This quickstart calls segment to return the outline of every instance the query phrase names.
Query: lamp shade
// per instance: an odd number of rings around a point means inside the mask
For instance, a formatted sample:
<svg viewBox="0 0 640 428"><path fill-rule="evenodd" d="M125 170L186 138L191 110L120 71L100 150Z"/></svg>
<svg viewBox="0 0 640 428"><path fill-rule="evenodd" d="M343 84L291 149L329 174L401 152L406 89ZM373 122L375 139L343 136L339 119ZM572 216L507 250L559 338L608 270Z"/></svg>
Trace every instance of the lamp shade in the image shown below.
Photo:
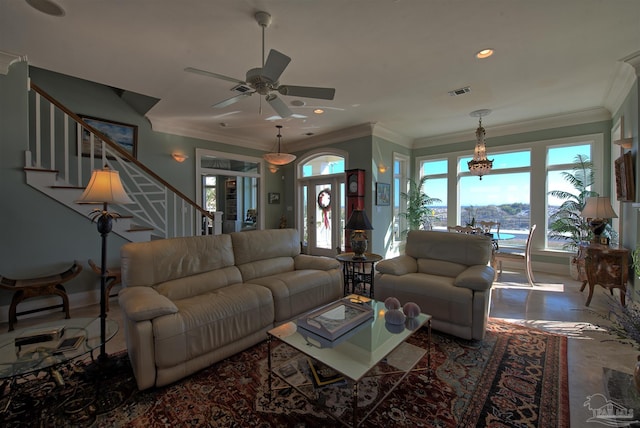
<svg viewBox="0 0 640 428"><path fill-rule="evenodd" d="M77 203L84 203L88 204L93 203L124 204L129 204L133 203L125 191L119 176L119 172L110 169L106 166L101 170L94 170L89 183Z"/></svg>
<svg viewBox="0 0 640 428"><path fill-rule="evenodd" d="M618 217L612 207L610 201L609 197L589 197L586 201L585 205L580 215L584 218L603 219L616 218Z"/></svg>
<svg viewBox="0 0 640 428"><path fill-rule="evenodd" d="M277 152L279 153L267 153L263 155L264 159L271 164L280 166L288 164L292 162L296 159L296 156L291 154Z"/></svg>
<svg viewBox="0 0 640 428"><path fill-rule="evenodd" d="M374 230L364 210L354 210L349 218L345 227L345 229L350 230Z"/></svg>

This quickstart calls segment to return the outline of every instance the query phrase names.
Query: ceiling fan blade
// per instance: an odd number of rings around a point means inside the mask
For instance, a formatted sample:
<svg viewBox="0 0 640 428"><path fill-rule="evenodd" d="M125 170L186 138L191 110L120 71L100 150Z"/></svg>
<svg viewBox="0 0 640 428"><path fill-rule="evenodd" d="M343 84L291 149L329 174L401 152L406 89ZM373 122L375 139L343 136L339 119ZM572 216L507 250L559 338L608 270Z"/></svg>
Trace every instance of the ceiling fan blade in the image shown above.
<svg viewBox="0 0 640 428"><path fill-rule="evenodd" d="M250 96L253 92L250 92L246 93L240 94L228 99L222 101L211 106L214 108L223 108L234 103L239 101L243 98Z"/></svg>
<svg viewBox="0 0 640 428"><path fill-rule="evenodd" d="M234 83L246 85L246 82L230 77L223 75L203 70L190 67L186 67L184 71L196 74L204 75L204 76L217 78L223 80L229 81Z"/></svg>
<svg viewBox="0 0 640 428"><path fill-rule="evenodd" d="M333 100L335 93L335 88L323 88L317 87L297 86L283 85L277 88L278 92L283 95L297 96L301 97L321 99Z"/></svg>
<svg viewBox="0 0 640 428"><path fill-rule="evenodd" d="M291 58L286 55L279 52L271 48L265 64L262 70L262 75L268 78L273 82L277 82L280 76L283 72L291 60Z"/></svg>
<svg viewBox="0 0 640 428"><path fill-rule="evenodd" d="M273 94L268 94L265 98L271 106L281 118L285 118L291 116L293 113L282 100Z"/></svg>

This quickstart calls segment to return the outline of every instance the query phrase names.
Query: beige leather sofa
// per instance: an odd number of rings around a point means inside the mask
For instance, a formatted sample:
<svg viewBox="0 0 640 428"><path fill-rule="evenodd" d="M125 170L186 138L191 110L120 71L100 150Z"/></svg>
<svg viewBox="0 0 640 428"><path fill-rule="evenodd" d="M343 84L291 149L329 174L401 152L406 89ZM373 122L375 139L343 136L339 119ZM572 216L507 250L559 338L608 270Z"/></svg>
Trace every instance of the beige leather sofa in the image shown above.
<svg viewBox="0 0 640 428"><path fill-rule="evenodd" d="M488 264L492 253L491 239L485 236L433 231L410 231L407 237L405 254L395 258L381 261L376 266L376 271L374 295L377 300L384 300L389 297L397 297L403 305L410 301L417 303L423 312L432 315L432 328L465 339L480 339L484 337L488 315L494 271Z"/></svg>
<svg viewBox="0 0 640 428"><path fill-rule="evenodd" d="M343 294L342 275L339 262L331 258L300 254L299 233L292 229L280 229L240 232L221 235L177 238L125 244L121 249L122 289L118 296L124 317L127 348L139 390L169 384L266 339L266 332L273 327L318 306L339 299Z"/></svg>

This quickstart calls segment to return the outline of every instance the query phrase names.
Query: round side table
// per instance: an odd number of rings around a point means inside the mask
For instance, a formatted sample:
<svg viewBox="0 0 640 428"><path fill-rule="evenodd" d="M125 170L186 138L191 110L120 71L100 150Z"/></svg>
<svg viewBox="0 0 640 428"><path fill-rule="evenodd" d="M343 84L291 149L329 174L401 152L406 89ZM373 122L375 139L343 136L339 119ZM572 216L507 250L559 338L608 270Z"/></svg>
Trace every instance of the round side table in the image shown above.
<svg viewBox="0 0 640 428"><path fill-rule="evenodd" d="M360 285L362 296L366 293L367 297L374 298L374 264L384 258L380 255L371 253L365 253L361 258L354 258L355 252L337 254L336 259L342 262L344 283L344 296L356 292Z"/></svg>

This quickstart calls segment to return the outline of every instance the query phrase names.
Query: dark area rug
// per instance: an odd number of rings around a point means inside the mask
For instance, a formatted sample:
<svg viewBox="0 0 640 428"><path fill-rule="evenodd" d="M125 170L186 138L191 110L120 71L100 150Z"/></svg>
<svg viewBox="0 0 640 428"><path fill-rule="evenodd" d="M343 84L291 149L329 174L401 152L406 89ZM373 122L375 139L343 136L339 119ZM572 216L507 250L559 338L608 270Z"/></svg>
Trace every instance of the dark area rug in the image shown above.
<svg viewBox="0 0 640 428"><path fill-rule="evenodd" d="M338 420L350 421L351 388L341 385L318 388L313 404L293 389L279 389L269 402L267 392L267 343L263 342L172 385L139 392L136 387L126 353L112 356L112 365L106 373L95 369L92 364L69 366L59 369L66 384L60 386L47 374L18 382L11 386L5 383L0 406L0 425L4 427L34 426L55 427L302 427L337 426L338 422L318 407L318 402L328 406ZM432 335L432 370L412 373L371 413L361 426L370 427L569 427L569 417L566 337L491 319L484 341L466 341L434 331ZM359 390L359 413L364 413L388 390L390 374L364 380ZM425 349L428 342L427 329L421 329L407 341ZM297 358L289 348L281 344L275 350L276 357ZM306 375L300 363L298 376ZM426 356L420 364L426 365Z"/></svg>

